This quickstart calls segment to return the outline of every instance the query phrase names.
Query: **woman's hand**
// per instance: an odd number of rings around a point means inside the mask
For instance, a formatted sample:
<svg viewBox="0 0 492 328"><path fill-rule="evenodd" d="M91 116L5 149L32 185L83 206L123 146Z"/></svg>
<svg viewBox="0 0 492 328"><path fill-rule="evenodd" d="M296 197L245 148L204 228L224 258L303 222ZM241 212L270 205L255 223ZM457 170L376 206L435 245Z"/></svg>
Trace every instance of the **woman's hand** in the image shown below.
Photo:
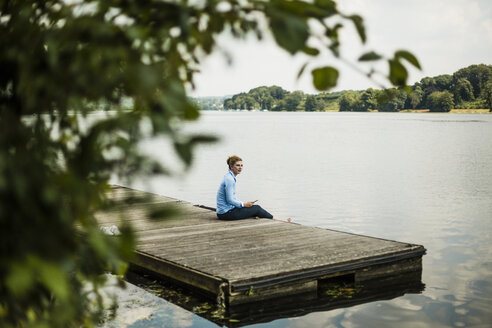
<svg viewBox="0 0 492 328"><path fill-rule="evenodd" d="M248 202L244 203L244 207L252 207L255 203L255 201L251 201L253 202Z"/></svg>

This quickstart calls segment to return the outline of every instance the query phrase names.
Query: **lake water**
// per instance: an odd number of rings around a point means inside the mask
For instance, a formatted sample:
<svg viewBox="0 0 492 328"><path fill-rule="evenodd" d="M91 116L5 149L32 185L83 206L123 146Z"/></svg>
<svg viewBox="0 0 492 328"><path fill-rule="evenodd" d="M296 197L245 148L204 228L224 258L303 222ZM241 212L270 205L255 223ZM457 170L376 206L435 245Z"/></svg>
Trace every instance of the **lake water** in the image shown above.
<svg viewBox="0 0 492 328"><path fill-rule="evenodd" d="M228 155L237 154L243 158L244 170L238 178L238 197L245 201L259 199L258 203L278 217L292 217L298 223L424 245L428 252L423 258L422 281L426 288L419 294L409 294L389 300L377 301L335 310L314 312L297 317L279 319L250 327L428 327L490 327L492 323L492 115L379 113L281 113L259 112L204 112L200 121L185 127L190 132L207 132L221 137L220 143L198 147L192 169L178 178L157 178L135 181L131 187L196 203L215 207L215 197L219 182L227 170L225 161ZM216 327L213 323L162 300L151 317L131 323L130 327ZM141 146L175 170L180 170L167 140L151 140Z"/></svg>

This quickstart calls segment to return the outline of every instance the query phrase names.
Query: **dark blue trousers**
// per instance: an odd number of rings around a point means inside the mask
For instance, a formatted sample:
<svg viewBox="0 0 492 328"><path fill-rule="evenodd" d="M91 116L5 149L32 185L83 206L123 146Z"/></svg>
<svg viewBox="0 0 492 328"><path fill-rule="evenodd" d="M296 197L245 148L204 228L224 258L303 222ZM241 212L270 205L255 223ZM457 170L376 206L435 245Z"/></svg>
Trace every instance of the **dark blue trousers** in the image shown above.
<svg viewBox="0 0 492 328"><path fill-rule="evenodd" d="M273 217L271 214L258 205L254 205L250 207L235 208L223 214L217 214L218 218L222 220L237 220L254 217L267 218L272 219Z"/></svg>

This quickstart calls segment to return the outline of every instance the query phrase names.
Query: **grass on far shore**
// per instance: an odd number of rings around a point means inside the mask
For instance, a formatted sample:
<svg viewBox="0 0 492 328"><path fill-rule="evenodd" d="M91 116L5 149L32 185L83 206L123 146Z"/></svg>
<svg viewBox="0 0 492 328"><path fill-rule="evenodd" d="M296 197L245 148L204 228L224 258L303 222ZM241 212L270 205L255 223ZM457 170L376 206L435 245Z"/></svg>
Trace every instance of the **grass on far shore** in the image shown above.
<svg viewBox="0 0 492 328"><path fill-rule="evenodd" d="M488 109L453 109L448 113L454 113L473 114L486 114L490 113ZM400 112L405 113L421 113L430 112L428 109L420 110L419 109L411 110L403 109L405 110L400 110Z"/></svg>
<svg viewBox="0 0 492 328"><path fill-rule="evenodd" d="M452 109L449 113L470 114L492 114L488 109ZM398 112L403 113L429 113L430 111L431 110L425 109L417 109L413 110L407 109L403 109ZM337 109L332 108L328 109L325 109L324 112L339 112L339 110ZM377 110L369 111L369 112L373 112L377 113L378 111ZM445 112L437 112L440 113L447 113Z"/></svg>

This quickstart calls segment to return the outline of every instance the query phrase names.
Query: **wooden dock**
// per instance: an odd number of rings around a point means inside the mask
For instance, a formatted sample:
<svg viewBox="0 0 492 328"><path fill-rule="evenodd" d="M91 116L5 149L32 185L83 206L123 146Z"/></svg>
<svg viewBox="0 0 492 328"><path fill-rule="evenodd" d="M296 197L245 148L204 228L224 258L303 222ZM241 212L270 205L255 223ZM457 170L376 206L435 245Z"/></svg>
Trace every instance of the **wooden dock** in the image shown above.
<svg viewBox="0 0 492 328"><path fill-rule="evenodd" d="M125 221L133 226L137 236L134 265L187 285L216 298L220 302L228 306L260 301L290 295L316 293L318 284L340 276L356 281L376 279L421 270L421 258L426 253L423 246L342 232L264 219L249 219L237 221L220 221L213 210L174 199L115 186L109 195L112 200L128 200L116 210L97 214L97 218L102 226L121 224L121 213L126 213ZM163 205L178 207L181 213L170 220L159 221L148 220L144 217L148 210ZM127 199L146 199L135 204Z"/></svg>

